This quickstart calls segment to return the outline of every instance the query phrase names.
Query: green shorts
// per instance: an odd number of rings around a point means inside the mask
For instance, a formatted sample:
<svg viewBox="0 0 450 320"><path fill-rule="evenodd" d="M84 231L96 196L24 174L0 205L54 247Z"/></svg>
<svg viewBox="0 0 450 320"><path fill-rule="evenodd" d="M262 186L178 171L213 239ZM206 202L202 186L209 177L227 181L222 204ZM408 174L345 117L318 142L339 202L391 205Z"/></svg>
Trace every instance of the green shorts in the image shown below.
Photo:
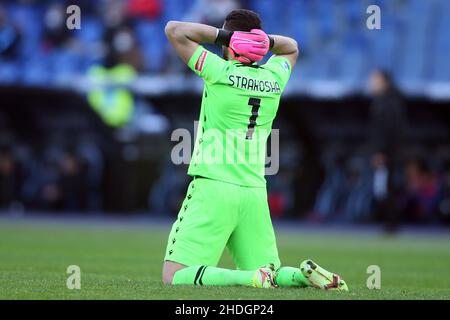
<svg viewBox="0 0 450 320"><path fill-rule="evenodd" d="M280 265L275 236L268 206L266 188L245 187L206 178L196 178L191 182L176 221L172 227L169 237L165 256L165 260L175 262L189 266L199 265L216 266L221 258L223 251L227 247L237 268L243 270L253 270L270 263L274 264L277 269Z"/></svg>

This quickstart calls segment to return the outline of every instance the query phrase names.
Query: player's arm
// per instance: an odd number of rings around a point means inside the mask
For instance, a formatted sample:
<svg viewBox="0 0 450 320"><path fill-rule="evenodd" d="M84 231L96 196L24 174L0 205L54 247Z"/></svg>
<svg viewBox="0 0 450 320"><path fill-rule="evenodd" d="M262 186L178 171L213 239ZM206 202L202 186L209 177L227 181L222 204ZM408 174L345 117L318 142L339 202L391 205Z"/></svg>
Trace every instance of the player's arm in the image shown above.
<svg viewBox="0 0 450 320"><path fill-rule="evenodd" d="M271 52L277 56L282 56L287 58L293 69L295 65L299 54L299 52L297 41L288 37L277 35L270 35L271 41Z"/></svg>
<svg viewBox="0 0 450 320"><path fill-rule="evenodd" d="M182 60L187 64L192 56L196 51L199 45L204 43L209 44L214 44L231 48L239 61L245 63L249 63L262 60L267 53L269 48L269 40L267 35L260 30L251 30L251 32L229 31L202 24L185 22L171 21L166 24L165 32L169 40Z"/></svg>
<svg viewBox="0 0 450 320"><path fill-rule="evenodd" d="M187 64L192 56L194 54L200 43L213 44L217 37L217 28L203 24L174 21L169 21L165 28L165 34L181 59Z"/></svg>

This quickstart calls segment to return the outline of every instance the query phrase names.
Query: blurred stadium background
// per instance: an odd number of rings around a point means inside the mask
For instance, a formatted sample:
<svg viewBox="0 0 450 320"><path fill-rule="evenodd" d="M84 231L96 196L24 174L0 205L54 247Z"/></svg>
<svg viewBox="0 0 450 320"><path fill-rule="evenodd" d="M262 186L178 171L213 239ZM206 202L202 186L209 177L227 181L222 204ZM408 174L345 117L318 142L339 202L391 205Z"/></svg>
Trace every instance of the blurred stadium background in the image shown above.
<svg viewBox="0 0 450 320"><path fill-rule="evenodd" d="M177 212L187 185L186 166L176 166L170 161L171 133L176 128L194 129L194 121L198 116L202 85L173 54L164 35L164 24L172 19L202 22L220 26L226 13L237 7L253 9L261 15L267 32L292 36L300 45L301 57L286 91L274 128L280 128L280 173L268 178L270 207L274 218L308 221L318 223L372 223L390 220L377 204L387 188L386 183L380 187L370 134L373 101L367 82L373 69L381 68L391 73L403 95L405 131L395 168L394 208L398 222L443 226L450 220L450 0L337 0L333 1L287 0L246 0L104 0L100 1L1 0L0 5L0 201L1 215L48 213L59 215L70 213L93 215L100 213L111 215L139 213L149 217L173 217ZM368 30L366 8L372 4L381 6L382 30ZM68 30L66 7L76 3L81 9L81 30Z"/></svg>

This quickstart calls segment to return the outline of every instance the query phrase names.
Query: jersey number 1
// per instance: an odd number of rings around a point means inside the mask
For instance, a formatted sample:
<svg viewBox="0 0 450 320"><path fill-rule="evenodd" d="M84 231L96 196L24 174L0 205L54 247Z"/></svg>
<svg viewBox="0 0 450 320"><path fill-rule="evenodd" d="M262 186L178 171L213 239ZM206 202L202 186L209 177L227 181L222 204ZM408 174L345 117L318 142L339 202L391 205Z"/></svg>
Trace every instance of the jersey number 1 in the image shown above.
<svg viewBox="0 0 450 320"><path fill-rule="evenodd" d="M248 140L252 140L253 135L255 126L256 126L256 120L259 114L260 105L261 103L261 99L257 98L250 98L248 104L248 105L253 107L252 108L251 115L249 119L248 130L246 134L246 139Z"/></svg>

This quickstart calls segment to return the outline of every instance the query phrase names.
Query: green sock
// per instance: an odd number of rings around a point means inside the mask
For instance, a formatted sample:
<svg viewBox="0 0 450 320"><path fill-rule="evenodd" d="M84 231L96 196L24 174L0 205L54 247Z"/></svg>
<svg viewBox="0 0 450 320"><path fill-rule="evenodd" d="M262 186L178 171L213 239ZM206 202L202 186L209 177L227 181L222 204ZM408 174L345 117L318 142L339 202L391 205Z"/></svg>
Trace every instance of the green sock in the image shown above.
<svg viewBox="0 0 450 320"><path fill-rule="evenodd" d="M275 279L277 284L281 287L304 287L311 286L309 282L304 276L299 268L289 267L282 267L277 270L277 274Z"/></svg>
<svg viewBox="0 0 450 320"><path fill-rule="evenodd" d="M172 282L173 285L200 285L223 286L234 286L238 285L247 286L252 286L252 281L255 271L250 271L234 270L205 266L191 266L177 271L174 275Z"/></svg>

